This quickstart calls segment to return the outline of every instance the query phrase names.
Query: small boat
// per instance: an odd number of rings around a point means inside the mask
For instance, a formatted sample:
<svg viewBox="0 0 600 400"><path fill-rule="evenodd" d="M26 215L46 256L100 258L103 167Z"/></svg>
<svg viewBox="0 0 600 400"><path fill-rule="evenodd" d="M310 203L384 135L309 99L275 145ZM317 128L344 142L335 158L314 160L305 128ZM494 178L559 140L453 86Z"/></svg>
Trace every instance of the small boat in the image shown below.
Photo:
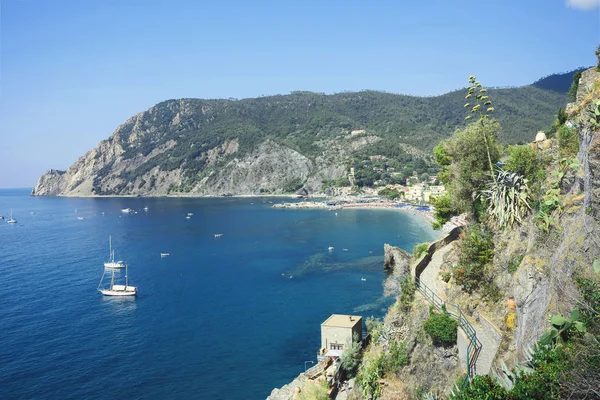
<svg viewBox="0 0 600 400"><path fill-rule="evenodd" d="M84 220L84 217L77 217L78 220Z"/></svg>
<svg viewBox="0 0 600 400"><path fill-rule="evenodd" d="M349 250L346 248L341 249L345 252L346 252Z"/></svg>
<svg viewBox="0 0 600 400"><path fill-rule="evenodd" d="M134 210L130 208L125 208L120 210L122 211L120 212L125 213L132 213Z"/></svg>
<svg viewBox="0 0 600 400"><path fill-rule="evenodd" d="M142 209L146 212L149 210L149 207L146 206Z"/></svg>
<svg viewBox="0 0 600 400"><path fill-rule="evenodd" d="M4 218L4 216L0 215L0 220L3 220Z"/></svg>
<svg viewBox="0 0 600 400"><path fill-rule="evenodd" d="M190 212L186 214L189 216L193 216L194 214Z"/></svg>
<svg viewBox="0 0 600 400"><path fill-rule="evenodd" d="M191 216L187 215L189 216L184 217L187 219L191 219Z"/></svg>
<svg viewBox="0 0 600 400"><path fill-rule="evenodd" d="M137 293L137 287L128 285L128 268L127 263L120 261L116 263L112 259L109 263L104 263L104 272L97 289L105 296L135 296ZM120 274L122 265L125 269L125 284L116 284L115 281L116 275ZM103 285L103 281L108 271L111 277L110 281L110 285L107 290ZM114 256L111 245L111 256ZM111 242L110 235L109 237L109 242ZM114 265L119 265L119 267L115 267Z"/></svg>
<svg viewBox="0 0 600 400"><path fill-rule="evenodd" d="M17 223L17 220L13 218L12 209L11 210L10 217L7 221L7 223L11 224L12 222L12 224Z"/></svg>
<svg viewBox="0 0 600 400"><path fill-rule="evenodd" d="M214 234L214 237L217 238L221 237L223 234Z"/></svg>
<svg viewBox="0 0 600 400"><path fill-rule="evenodd" d="M366 281L366 278L361 278L361 281Z"/></svg>
<svg viewBox="0 0 600 400"><path fill-rule="evenodd" d="M160 253L160 257L162 258L170 256L170 253Z"/></svg>
<svg viewBox="0 0 600 400"><path fill-rule="evenodd" d="M114 249L112 249L112 243L111 236L109 236L109 261L105 262L104 265L105 268L115 268L119 269L125 267L125 263L122 261L115 261L114 256Z"/></svg>
<svg viewBox="0 0 600 400"><path fill-rule="evenodd" d="M329 247L328 248L328 249L330 252L334 250L334 248L335 247L331 246Z"/></svg>

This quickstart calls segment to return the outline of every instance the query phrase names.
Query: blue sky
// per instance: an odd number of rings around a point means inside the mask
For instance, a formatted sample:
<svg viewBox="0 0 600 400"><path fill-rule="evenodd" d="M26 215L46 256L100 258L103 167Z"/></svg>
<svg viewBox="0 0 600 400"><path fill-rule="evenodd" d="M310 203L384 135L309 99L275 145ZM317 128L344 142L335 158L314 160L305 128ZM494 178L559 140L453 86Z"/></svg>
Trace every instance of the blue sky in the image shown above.
<svg viewBox="0 0 600 400"><path fill-rule="evenodd" d="M114 131L125 119L166 99L187 97L208 98L241 98L303 90L331 93L367 89L418 95L433 95L464 87L469 74L475 74L486 86L517 86L531 83L542 76L595 64L594 48L600 41L599 0L415 1L212 1L92 0L88 1L44 0L0 0L0 187L32 187L42 173L51 168L64 169Z"/></svg>

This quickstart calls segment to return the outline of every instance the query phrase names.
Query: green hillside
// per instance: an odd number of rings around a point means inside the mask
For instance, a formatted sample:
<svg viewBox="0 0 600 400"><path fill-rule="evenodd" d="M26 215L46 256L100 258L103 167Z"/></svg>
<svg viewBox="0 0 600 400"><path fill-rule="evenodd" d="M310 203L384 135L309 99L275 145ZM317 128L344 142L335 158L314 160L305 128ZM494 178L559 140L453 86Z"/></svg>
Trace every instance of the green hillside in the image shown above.
<svg viewBox="0 0 600 400"><path fill-rule="evenodd" d="M135 170L127 172L127 178L132 179L145 173L158 164L162 170L182 169L185 176L198 178L207 160L206 150L217 147L227 140L235 139L239 140L239 149L235 157L243 156L267 138L289 147L312 159L323 153L334 138L347 135L354 130L366 130L366 134L381 138L378 142L361 149L357 157L382 154L412 168L416 167L418 173L431 171L430 155L433 147L442 139L451 135L457 127L463 126L466 113L463 109L465 90L458 90L440 96L430 97L419 97L371 91L341 93L330 95L308 92L294 92L290 94L238 100L214 100L192 99L170 100L162 102L139 116L134 123L130 121L119 128L115 137L125 150L125 159L148 155L156 147L173 140L177 143L171 150L150 158ZM515 88L490 89L489 94L494 104L496 117L501 123L500 141L504 143L530 142L538 130L545 129L551 125L559 108L566 104L565 90L559 92L549 83L546 89L532 85ZM561 75L560 81L571 79L572 73ZM410 155L406 145L412 146L413 150Z"/></svg>

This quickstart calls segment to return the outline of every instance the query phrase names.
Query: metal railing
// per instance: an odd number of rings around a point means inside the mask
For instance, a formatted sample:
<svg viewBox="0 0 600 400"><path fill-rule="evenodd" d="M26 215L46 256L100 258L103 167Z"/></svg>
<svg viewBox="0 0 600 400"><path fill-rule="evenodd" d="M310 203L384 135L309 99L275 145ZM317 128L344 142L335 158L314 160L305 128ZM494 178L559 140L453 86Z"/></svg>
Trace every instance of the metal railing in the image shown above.
<svg viewBox="0 0 600 400"><path fill-rule="evenodd" d="M467 374L460 386L461 391L469 385L470 379L476 375L476 363L482 348L481 342L478 339L474 328L467 319L459 307L453 304L443 301L439 296L416 277L415 284L418 291L432 304L434 308L440 312L447 312L451 317L457 321L459 326L465 334L469 343L467 348L466 363Z"/></svg>

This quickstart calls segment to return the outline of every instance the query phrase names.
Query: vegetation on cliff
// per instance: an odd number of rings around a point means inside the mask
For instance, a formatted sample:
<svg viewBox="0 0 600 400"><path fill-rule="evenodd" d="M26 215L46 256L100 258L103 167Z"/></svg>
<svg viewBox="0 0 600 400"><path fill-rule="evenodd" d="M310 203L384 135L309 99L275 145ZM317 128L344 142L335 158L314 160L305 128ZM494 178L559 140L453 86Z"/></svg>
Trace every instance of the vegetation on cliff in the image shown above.
<svg viewBox="0 0 600 400"><path fill-rule="evenodd" d="M490 356L491 375L473 377L469 386L460 390L454 387L453 399L529 399L600 398L600 238L598 229L600 173L600 80L592 69L578 75L578 103L559 110L552 126L546 133L549 137L533 143L502 148L496 139L502 123L488 118L482 118L456 131L455 135L434 148L434 154L440 168L439 178L447 184L450 194L436 199L436 223L439 227L452 216L461 213L470 223L443 258L436 284L446 301L458 305L480 333L490 328L497 335L498 347ZM387 373L377 362L376 354L389 354L388 346L379 339L365 351L370 357L361 369L364 396L392 398L399 392L407 398L448 398L457 366L449 365L443 372L444 377L434 382L431 373L421 372L421 379L414 378L421 367L434 367L433 361L444 364L442 360L422 356L429 351L425 344L442 343L441 337L456 330L442 326L443 313L432 313L423 318L423 304L414 301L414 286L409 278L403 282L403 294L390 310L378 332L393 332L399 321L421 313L420 323L411 329L427 332L427 336L417 334L406 339L410 369L401 367ZM399 337L388 334L388 341Z"/></svg>

